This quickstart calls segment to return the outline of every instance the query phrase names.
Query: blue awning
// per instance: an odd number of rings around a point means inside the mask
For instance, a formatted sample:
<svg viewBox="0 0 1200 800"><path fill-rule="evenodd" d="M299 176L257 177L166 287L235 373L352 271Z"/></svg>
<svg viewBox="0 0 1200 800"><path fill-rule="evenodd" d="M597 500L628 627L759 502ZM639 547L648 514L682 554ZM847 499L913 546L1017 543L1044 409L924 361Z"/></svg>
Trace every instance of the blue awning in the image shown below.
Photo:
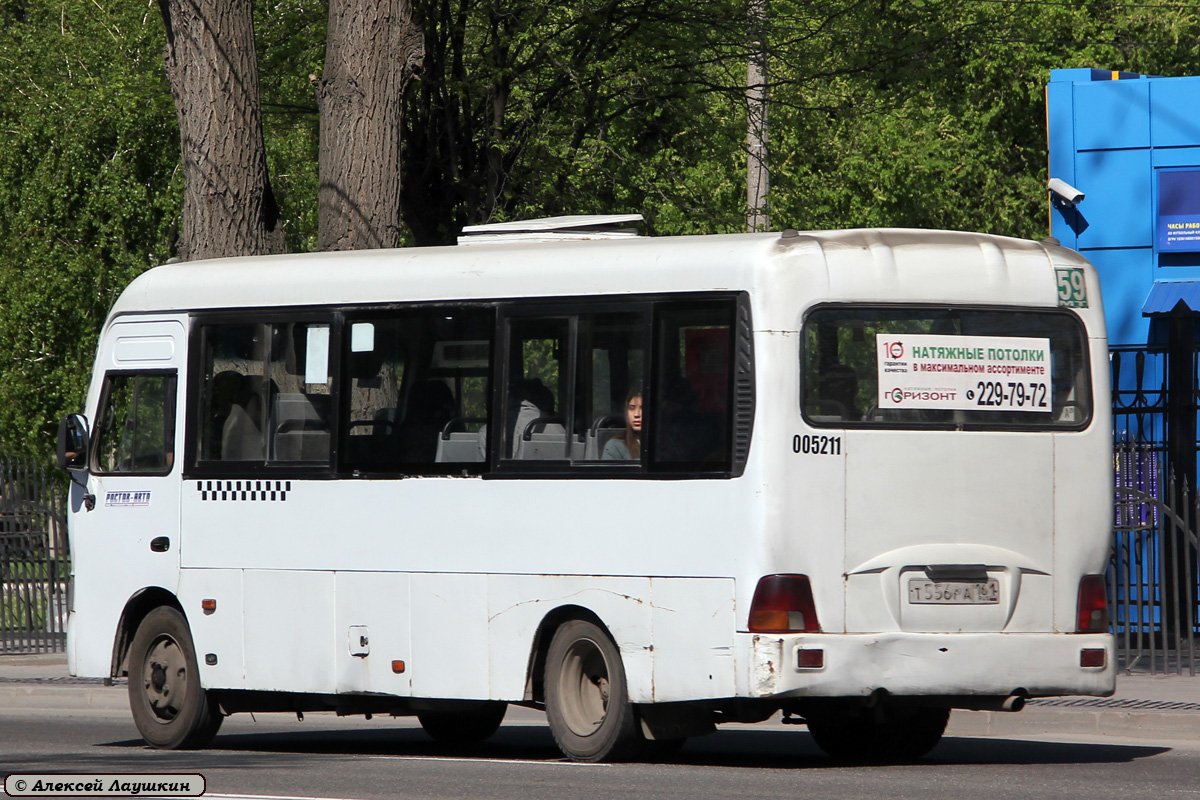
<svg viewBox="0 0 1200 800"><path fill-rule="evenodd" d="M1176 309L1181 302L1184 306L1183 311L1194 313L1200 313L1200 281L1156 281L1143 305L1142 312L1143 316L1150 316L1170 313Z"/></svg>

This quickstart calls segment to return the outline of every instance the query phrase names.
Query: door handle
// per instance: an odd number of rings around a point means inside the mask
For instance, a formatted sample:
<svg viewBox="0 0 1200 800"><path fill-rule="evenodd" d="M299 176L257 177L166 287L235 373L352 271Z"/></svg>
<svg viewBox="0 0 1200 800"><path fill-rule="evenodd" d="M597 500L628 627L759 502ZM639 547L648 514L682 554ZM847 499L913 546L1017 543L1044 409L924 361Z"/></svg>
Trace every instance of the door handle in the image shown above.
<svg viewBox="0 0 1200 800"><path fill-rule="evenodd" d="M167 552L170 547L170 541L168 537L162 536L151 539L150 548L153 552Z"/></svg>

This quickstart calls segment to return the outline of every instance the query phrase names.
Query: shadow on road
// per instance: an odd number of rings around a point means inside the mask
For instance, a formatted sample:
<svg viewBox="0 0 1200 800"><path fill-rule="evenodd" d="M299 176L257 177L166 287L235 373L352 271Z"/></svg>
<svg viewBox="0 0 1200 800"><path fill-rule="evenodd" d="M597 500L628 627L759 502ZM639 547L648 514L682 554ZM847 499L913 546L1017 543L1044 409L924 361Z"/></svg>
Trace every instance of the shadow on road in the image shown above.
<svg viewBox="0 0 1200 800"><path fill-rule="evenodd" d="M195 763L196 758L226 766L251 766L264 761L258 756L272 753L271 764L279 767L281 758L320 755L348 757L556 762L564 760L555 746L547 728L536 726L506 726L484 745L451 747L431 741L419 728L397 728L251 732L232 731L219 735L206 750L193 753L164 751L138 754L139 762L150 756L165 768ZM690 740L681 751L648 758L645 763L709 767L760 769L870 768L833 761L823 754L806 732L778 731L726 730L707 737ZM1098 743L1071 743L990 738L946 737L932 753L916 765L1077 765L1126 763L1170 752L1164 746ZM148 749L140 739L103 743L102 747L131 751Z"/></svg>

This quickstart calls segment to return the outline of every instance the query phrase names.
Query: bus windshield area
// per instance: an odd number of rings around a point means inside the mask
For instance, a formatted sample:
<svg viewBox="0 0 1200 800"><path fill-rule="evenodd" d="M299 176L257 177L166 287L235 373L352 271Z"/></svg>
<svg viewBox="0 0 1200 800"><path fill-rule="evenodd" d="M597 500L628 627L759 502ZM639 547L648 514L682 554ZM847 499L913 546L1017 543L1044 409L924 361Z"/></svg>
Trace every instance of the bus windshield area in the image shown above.
<svg viewBox="0 0 1200 800"><path fill-rule="evenodd" d="M1082 324L1071 312L1027 309L825 305L813 310L804 321L801 351L801 406L805 419L816 427L1072 430L1085 428L1093 415L1086 338Z"/></svg>

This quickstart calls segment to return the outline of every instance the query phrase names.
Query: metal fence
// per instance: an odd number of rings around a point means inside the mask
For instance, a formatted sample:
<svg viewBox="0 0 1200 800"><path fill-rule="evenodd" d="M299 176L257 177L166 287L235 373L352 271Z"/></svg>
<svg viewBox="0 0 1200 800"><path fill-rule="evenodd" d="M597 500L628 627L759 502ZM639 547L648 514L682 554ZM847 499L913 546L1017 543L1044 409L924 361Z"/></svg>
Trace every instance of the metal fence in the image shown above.
<svg viewBox="0 0 1200 800"><path fill-rule="evenodd" d="M1109 606L1117 647L1118 667L1131 671L1196 676L1200 638L1198 588L1200 584L1200 546L1197 534L1200 511L1199 499L1185 481L1177 482L1169 472L1162 482L1161 454L1152 444L1118 441L1115 447L1116 480L1113 547L1108 574Z"/></svg>
<svg viewBox="0 0 1200 800"><path fill-rule="evenodd" d="M65 650L65 624L68 610L67 587L70 572L65 513L65 491L54 472L30 459L0 457L0 654L51 652Z"/></svg>

